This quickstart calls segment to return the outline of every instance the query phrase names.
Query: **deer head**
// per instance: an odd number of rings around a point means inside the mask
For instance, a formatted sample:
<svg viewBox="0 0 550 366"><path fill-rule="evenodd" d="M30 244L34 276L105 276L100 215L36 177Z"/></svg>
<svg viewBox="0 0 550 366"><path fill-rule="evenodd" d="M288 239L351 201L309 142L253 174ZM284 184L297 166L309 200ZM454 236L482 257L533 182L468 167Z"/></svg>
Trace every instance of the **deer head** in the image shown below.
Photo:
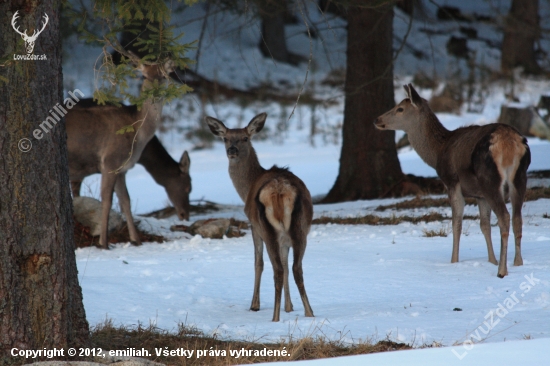
<svg viewBox="0 0 550 366"><path fill-rule="evenodd" d="M213 134L222 138L226 148L226 152L229 159L230 163L235 163L241 160L246 161L252 148L250 138L255 134L261 131L265 123L267 115L266 113L261 113L253 118L250 122L247 127L240 129L229 129L220 121L212 117L206 117L206 121Z"/></svg>
<svg viewBox="0 0 550 366"><path fill-rule="evenodd" d="M34 30L33 34L29 37L26 33L26 28L24 32L19 31L19 26L16 27L16 21L18 17L18 10L13 16L11 24L15 31L20 34L25 43L25 47L28 54L32 53L34 48L35 42L37 38L42 32L45 28L47 24L49 19L47 14L45 12L44 19L45 20L42 24L42 28L40 31Z"/></svg>

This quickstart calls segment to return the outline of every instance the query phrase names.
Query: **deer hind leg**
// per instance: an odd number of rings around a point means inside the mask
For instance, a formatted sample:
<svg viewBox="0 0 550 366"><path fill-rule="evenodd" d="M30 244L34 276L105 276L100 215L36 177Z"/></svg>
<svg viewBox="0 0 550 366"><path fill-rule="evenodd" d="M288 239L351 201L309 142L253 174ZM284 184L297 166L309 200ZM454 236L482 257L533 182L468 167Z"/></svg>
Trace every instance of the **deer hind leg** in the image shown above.
<svg viewBox="0 0 550 366"><path fill-rule="evenodd" d="M133 244L137 245L141 245L141 241L134 223L133 218L131 211L130 197L127 190L125 178L125 173L120 173L116 175L115 191L119 199L121 210L124 214L126 218L130 239Z"/></svg>
<svg viewBox="0 0 550 366"><path fill-rule="evenodd" d="M295 234L292 238L293 254L294 261L293 262L293 275L301 297L305 312L305 317L314 317L313 311L310 305L306 291L303 278L302 261L305 251L307 243L307 233L301 232Z"/></svg>
<svg viewBox="0 0 550 366"><path fill-rule="evenodd" d="M271 263L273 268L275 289L275 298L274 305L273 322L278 322L280 315L281 300L284 281L284 270L278 248L278 244L277 239L270 237L266 239L266 246Z"/></svg>
<svg viewBox="0 0 550 366"><path fill-rule="evenodd" d="M465 202L462 193L461 188L459 183L456 186L450 189L449 195L452 212L453 245L451 263L455 263L459 261L459 248L460 238L462 230L462 225L464 209Z"/></svg>
<svg viewBox="0 0 550 366"><path fill-rule="evenodd" d="M483 199L478 199L477 202L478 202L480 217L480 227L486 241L488 253L488 261L493 264L498 265L494 252L492 243L491 234L490 218L491 212L491 208L487 201Z"/></svg>
<svg viewBox="0 0 550 366"><path fill-rule="evenodd" d="M499 192L494 195L486 198L492 209L495 213L497 217L498 221L498 225L500 229L501 239L501 244L500 257L497 275L498 277L502 278L508 274L507 267L507 250L509 233L510 223L510 216L505 204L503 196Z"/></svg>
<svg viewBox="0 0 550 366"><path fill-rule="evenodd" d="M115 174L109 173L103 173L101 179L101 203L102 207L100 229L100 234L99 247L104 249L108 249L108 245L107 241L108 237L108 224L110 211L112 204L112 199L115 183L117 178Z"/></svg>
<svg viewBox="0 0 550 366"><path fill-rule="evenodd" d="M252 301L250 308L250 310L255 311L260 311L260 288L261 278L264 266L263 255L263 242L260 235L257 232L253 226L252 228L252 234L254 246L255 262L255 274L254 289Z"/></svg>
<svg viewBox="0 0 550 366"><path fill-rule="evenodd" d="M283 277L285 300L285 311L289 312L293 311L293 306L290 295L289 280L289 274L288 259L289 251L290 247L288 242L288 238L281 238L279 241L279 251L282 264L283 268Z"/></svg>
<svg viewBox="0 0 550 366"><path fill-rule="evenodd" d="M521 253L522 226L523 225L522 216L522 207L524 199L525 191L525 187L518 189L514 188L510 189L510 195L512 206L512 223L515 241L515 249L514 266L519 266L523 265L523 261Z"/></svg>

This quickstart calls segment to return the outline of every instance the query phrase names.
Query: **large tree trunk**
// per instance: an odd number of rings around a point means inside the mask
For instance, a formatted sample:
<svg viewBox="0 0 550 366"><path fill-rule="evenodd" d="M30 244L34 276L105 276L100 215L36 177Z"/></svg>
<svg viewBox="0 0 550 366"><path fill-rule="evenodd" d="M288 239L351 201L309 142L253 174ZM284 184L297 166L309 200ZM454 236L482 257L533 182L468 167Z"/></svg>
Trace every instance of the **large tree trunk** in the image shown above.
<svg viewBox="0 0 550 366"><path fill-rule="evenodd" d="M527 74L536 74L541 72L541 67L536 63L535 46L536 41L540 38L539 15L539 4L538 0L512 0L512 4L506 23L502 47L501 64L501 68L503 72L509 72L516 67L522 66Z"/></svg>
<svg viewBox="0 0 550 366"><path fill-rule="evenodd" d="M69 188L65 125L63 119L39 140L33 137L33 131L50 115L50 111L58 103L62 103L61 41L59 27L61 9L59 0L47 0L35 2L12 1L0 2L0 53L9 55L11 61L14 54L27 54L11 24L12 16L19 9L18 28L31 34L33 29L40 29L46 13L50 21L35 42L34 55L46 55L47 60L35 61L13 61L0 68L0 365L11 360L11 348L36 350L62 348L73 347L85 345L88 339L88 324L85 318L81 289L78 283L73 234L72 203Z"/></svg>
<svg viewBox="0 0 550 366"><path fill-rule="evenodd" d="M394 96L392 59L393 11L391 4L370 9L362 7L349 7L348 12L347 64L345 90L346 94L344 115L343 138L339 174L334 185L323 202L334 202L375 198L388 193L403 177L395 146L395 136L393 132L375 130L373 123L376 117L395 106Z"/></svg>

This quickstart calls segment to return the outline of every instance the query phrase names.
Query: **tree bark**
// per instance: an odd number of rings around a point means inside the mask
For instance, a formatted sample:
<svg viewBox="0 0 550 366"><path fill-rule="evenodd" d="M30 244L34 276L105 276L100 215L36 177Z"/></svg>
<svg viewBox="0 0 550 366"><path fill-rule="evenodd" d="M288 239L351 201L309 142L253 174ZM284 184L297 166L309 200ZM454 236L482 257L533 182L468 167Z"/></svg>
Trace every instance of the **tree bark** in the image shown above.
<svg viewBox="0 0 550 366"><path fill-rule="evenodd" d="M259 45L262 54L266 57L271 57L275 60L286 63L297 64L297 61L287 49L285 31L285 16L287 3L286 0L258 0L258 9L261 20L261 37Z"/></svg>
<svg viewBox="0 0 550 366"><path fill-rule="evenodd" d="M386 194L404 178L395 147L395 132L375 130L373 123L375 118L392 108L395 104L393 90L392 42L393 34L393 10L391 5L374 9L358 8L350 8L348 12L348 27L346 81L345 87L346 95L344 110L343 140L340 158L340 168L336 182L323 202L338 202L379 197Z"/></svg>
<svg viewBox="0 0 550 366"><path fill-rule="evenodd" d="M67 348L85 345L88 339L88 324L85 318L81 289L78 283L73 234L72 203L69 187L65 124L63 118L39 140L33 137L33 131L49 116L53 107L59 102L63 107L61 57L62 53L59 27L62 1L54 0L31 2L12 0L0 4L0 57L8 55L10 61L0 68L0 100L0 363L13 362L10 349L65 349L63 360L67 354ZM34 55L46 55L47 60L13 61L13 54L28 54L11 25L12 17L18 9L19 15L17 22L20 30L27 29L27 34L41 27L45 13L50 21L35 42ZM22 138L28 138L28 142L20 143Z"/></svg>
<svg viewBox="0 0 550 366"><path fill-rule="evenodd" d="M347 62L345 89L346 94L343 129L343 143L341 152L339 174L334 185L323 202L334 202L374 198L387 194L403 177L395 146L395 132L375 130L373 123L375 118L394 107L393 70L392 62L393 10L391 4L375 8L349 7L348 14Z"/></svg>
<svg viewBox="0 0 550 366"><path fill-rule="evenodd" d="M520 66L524 68L524 72L531 74L537 74L542 71L536 60L535 48L535 44L540 37L539 14L539 0L512 0L511 8L507 18L506 23L502 46L501 65L501 70L506 73L510 72L515 68Z"/></svg>

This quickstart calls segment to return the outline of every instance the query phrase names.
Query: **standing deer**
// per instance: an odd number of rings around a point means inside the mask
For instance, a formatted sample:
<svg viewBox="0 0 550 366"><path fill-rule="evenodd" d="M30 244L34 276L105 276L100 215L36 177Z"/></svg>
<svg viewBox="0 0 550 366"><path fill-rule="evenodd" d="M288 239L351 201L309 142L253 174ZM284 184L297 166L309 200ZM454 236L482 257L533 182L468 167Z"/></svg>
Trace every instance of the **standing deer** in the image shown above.
<svg viewBox="0 0 550 366"><path fill-rule="evenodd" d="M473 197L477 199L480 215L480 226L487 245L489 263L499 264L497 276L501 278L507 275L507 251L510 223L510 216L505 203L507 198L511 198L513 230L515 238L515 252L514 265L519 266L523 264L521 253L522 223L521 211L526 190L527 170L530 163L530 152L526 139L510 126L498 123L481 126L469 126L450 131L445 128L431 110L427 101L421 98L411 84L404 86L407 98L375 121L375 126L381 130L404 130L407 134L411 145L425 162L434 168L448 190L452 211L453 247L451 263L458 262L459 245L465 201L463 197ZM501 236L500 264L496 260L492 245L490 219L491 209L496 214Z"/></svg>
<svg viewBox="0 0 550 366"><path fill-rule="evenodd" d="M191 189L191 179L189 174L190 160L188 152L184 151L179 163L173 159L155 135L146 145L137 163L143 165L150 175L152 176L156 183L164 187L169 198L175 209L180 220L188 220L190 211L189 196ZM81 181L70 181L74 198L80 196ZM98 106L95 108L102 108L102 106ZM79 102L78 106L81 107Z"/></svg>
<svg viewBox="0 0 550 366"><path fill-rule="evenodd" d="M305 251L313 214L313 208L310 193L302 181L288 170L274 166L268 171L261 166L250 140L253 135L261 131L265 123L267 115L263 113L253 118L245 129L229 129L220 121L211 117L206 117L206 121L213 134L223 139L229 161L229 174L240 197L245 203L245 213L251 223L253 240L255 249L255 274L254 291L250 310L257 312L260 308L260 284L263 267L263 242L265 242L268 254L273 267L275 287L275 303L272 321L279 322L282 290L284 285L286 312L294 311L290 296L288 278L288 256L290 247L293 247L293 273L305 310L305 316L314 317L306 292L303 279L302 262Z"/></svg>
<svg viewBox="0 0 550 366"><path fill-rule="evenodd" d="M107 240L108 221L112 200L113 191L117 193L122 211L126 217L131 242L139 246L141 242L134 224L130 206L130 201L125 180L125 174L138 161L144 148L154 135L157 127L160 123L164 99L152 97L144 101L141 110L134 106L123 106L119 107L107 106L100 108L77 108L69 110L66 116L67 139L70 182L81 182L84 177L96 173L101 173L101 199L102 203L101 228L99 247L108 249ZM140 64L139 69L145 78L142 88L142 92L151 89L155 82L163 82L173 70L173 65L171 60L164 65L146 65ZM127 126L136 124L136 132L120 134L115 133Z"/></svg>

